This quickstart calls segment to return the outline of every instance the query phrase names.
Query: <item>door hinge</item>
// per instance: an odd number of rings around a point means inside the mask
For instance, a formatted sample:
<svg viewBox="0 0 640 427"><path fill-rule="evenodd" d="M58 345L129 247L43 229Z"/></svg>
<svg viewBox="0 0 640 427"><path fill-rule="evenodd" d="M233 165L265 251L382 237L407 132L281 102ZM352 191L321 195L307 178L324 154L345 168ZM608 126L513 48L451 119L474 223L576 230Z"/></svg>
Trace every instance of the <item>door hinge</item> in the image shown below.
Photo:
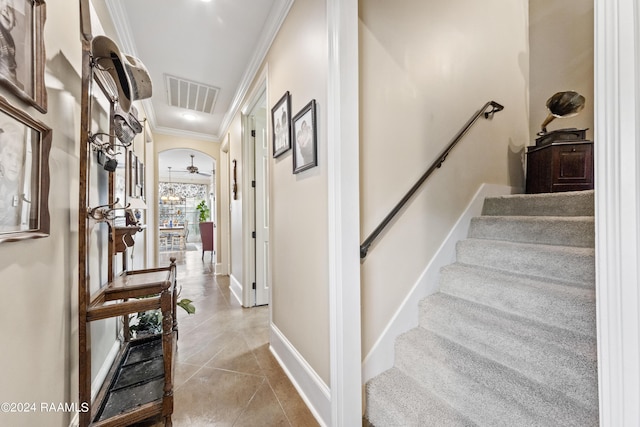
<svg viewBox="0 0 640 427"><path fill-rule="evenodd" d="M255 130L251 130L251 137L255 137L256 136L256 132Z"/></svg>
<svg viewBox="0 0 640 427"><path fill-rule="evenodd" d="M256 186L256 182L254 179L251 183L251 185L254 189Z"/></svg>
<svg viewBox="0 0 640 427"><path fill-rule="evenodd" d="M256 233L254 230L252 233L252 238L256 238Z"/></svg>
<svg viewBox="0 0 640 427"><path fill-rule="evenodd" d="M256 290L256 282L253 282L252 285L252 289L255 290Z"/></svg>

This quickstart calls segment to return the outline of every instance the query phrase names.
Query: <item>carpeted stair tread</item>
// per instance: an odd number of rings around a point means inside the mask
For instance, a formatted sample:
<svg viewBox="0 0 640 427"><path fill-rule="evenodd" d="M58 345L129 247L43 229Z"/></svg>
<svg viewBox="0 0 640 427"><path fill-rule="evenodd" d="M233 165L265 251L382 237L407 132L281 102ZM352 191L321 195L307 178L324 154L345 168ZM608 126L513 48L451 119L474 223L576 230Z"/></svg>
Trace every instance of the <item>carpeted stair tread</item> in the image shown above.
<svg viewBox="0 0 640 427"><path fill-rule="evenodd" d="M458 263L454 263L443 268L440 273L441 292L510 313L554 326L571 330L595 338L596 330L595 289L568 285L551 279L543 279Z"/></svg>
<svg viewBox="0 0 640 427"><path fill-rule="evenodd" d="M470 427L476 425L422 387L400 370L394 368L385 372L367 384L367 418L370 423L378 427L396 426L417 427L427 426L452 427Z"/></svg>
<svg viewBox="0 0 640 427"><path fill-rule="evenodd" d="M519 216L594 216L594 190L584 191L536 194L520 194L486 198L483 207L482 215Z"/></svg>
<svg viewBox="0 0 640 427"><path fill-rule="evenodd" d="M582 248L510 242L476 239L467 239L458 242L456 248L458 262L465 264L475 265L537 277L547 277L574 283L587 287L593 287L595 282L595 252L593 248Z"/></svg>
<svg viewBox="0 0 640 427"><path fill-rule="evenodd" d="M428 386L430 391L480 426L596 426L598 422L597 410L582 405L553 389L529 379L519 373L436 334L421 328L416 328L399 337L396 344L396 367L415 380Z"/></svg>
<svg viewBox="0 0 640 427"><path fill-rule="evenodd" d="M499 240L516 242L579 247L594 247L594 217L562 217L540 216L483 216L472 218L468 238Z"/></svg>
<svg viewBox="0 0 640 427"><path fill-rule="evenodd" d="M594 226L594 191L546 194L514 195L485 199L482 217L471 220L468 239L457 242L456 250L457 263L442 268L440 278L441 291L419 302L419 326L398 337L395 344L395 367L370 381L367 386L367 412L373 416L370 420L378 427L399 425L408 426L474 425L483 426L598 426L598 414Z"/></svg>
<svg viewBox="0 0 640 427"><path fill-rule="evenodd" d="M547 325L444 294L438 293L420 302L420 325L424 328L439 334L485 357L508 367L538 382L546 384L587 406L597 405L597 385L596 342L595 338Z"/></svg>

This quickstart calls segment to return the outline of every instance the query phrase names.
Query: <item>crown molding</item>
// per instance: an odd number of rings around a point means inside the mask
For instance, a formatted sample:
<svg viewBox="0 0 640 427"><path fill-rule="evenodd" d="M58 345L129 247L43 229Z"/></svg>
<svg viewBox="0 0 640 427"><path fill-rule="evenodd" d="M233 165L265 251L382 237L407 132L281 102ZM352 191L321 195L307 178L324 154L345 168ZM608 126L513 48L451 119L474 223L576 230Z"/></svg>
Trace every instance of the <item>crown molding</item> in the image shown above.
<svg viewBox="0 0 640 427"><path fill-rule="evenodd" d="M264 29L259 39L259 43L255 50L232 101L231 106L225 115L219 129L218 135L223 135L227 133L233 119L240 110L244 100L272 44L292 6L295 0L276 0L265 23Z"/></svg>

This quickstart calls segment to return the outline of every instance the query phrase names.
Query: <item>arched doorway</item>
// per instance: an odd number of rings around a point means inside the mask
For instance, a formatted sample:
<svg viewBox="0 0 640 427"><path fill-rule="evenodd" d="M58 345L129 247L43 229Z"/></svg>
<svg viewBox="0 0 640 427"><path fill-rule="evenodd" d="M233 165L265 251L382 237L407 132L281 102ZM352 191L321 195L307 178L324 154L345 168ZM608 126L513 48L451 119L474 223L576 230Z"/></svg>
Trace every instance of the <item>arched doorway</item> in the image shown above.
<svg viewBox="0 0 640 427"><path fill-rule="evenodd" d="M158 228L157 253L168 251L190 251L202 249L199 225L200 220L216 222L217 213L216 202L216 159L209 155L198 150L187 148L176 148L162 151L158 153L157 220ZM212 253L211 261L215 262L215 258Z"/></svg>

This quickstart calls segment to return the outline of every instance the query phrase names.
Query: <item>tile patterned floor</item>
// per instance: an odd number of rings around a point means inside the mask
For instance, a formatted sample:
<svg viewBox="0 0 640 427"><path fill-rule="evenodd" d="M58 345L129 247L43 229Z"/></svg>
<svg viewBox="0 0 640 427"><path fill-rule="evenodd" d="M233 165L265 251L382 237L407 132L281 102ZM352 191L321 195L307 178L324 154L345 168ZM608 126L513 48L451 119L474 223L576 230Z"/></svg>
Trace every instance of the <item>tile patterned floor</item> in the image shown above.
<svg viewBox="0 0 640 427"><path fill-rule="evenodd" d="M193 300L197 312L192 316L178 308L179 333L174 393L174 413L172 418L174 426L231 426L235 427L272 426L288 426L297 427L318 426L317 422L269 350L269 307L245 309L230 295L228 276L216 276L208 252L202 262L200 251L161 253L160 265L168 264L169 256L176 256L178 267L178 285L182 287L180 297Z"/></svg>

